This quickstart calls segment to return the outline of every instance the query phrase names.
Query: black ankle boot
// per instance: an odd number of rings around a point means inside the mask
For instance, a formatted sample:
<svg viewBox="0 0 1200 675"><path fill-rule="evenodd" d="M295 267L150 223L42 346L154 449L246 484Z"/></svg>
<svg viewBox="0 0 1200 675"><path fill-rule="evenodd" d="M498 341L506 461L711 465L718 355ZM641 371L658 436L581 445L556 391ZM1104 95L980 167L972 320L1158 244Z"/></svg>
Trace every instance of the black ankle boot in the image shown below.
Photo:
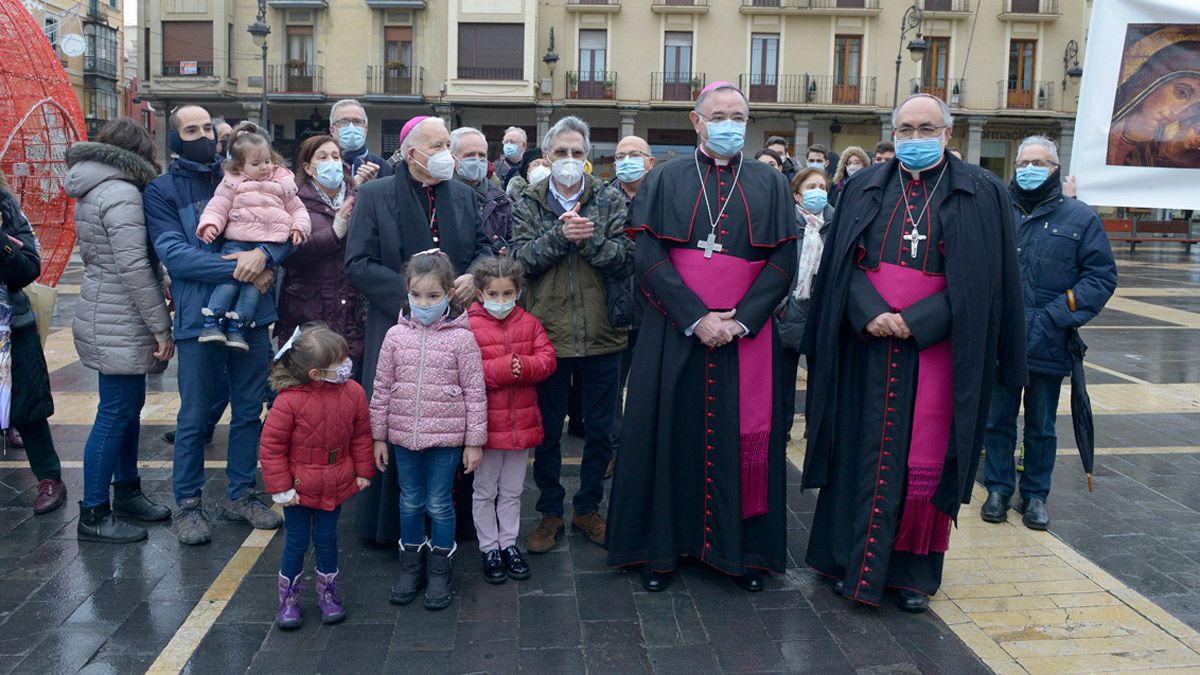
<svg viewBox="0 0 1200 675"><path fill-rule="evenodd" d="M157 521L169 519L171 515L171 511L168 507L155 503L145 496L141 489L140 478L136 478L132 480L113 484L114 497L112 503L112 509L116 514L145 521Z"/></svg>
<svg viewBox="0 0 1200 675"><path fill-rule="evenodd" d="M452 575L452 559L457 548L456 544L452 549L431 547L428 555L427 582L423 605L428 610L438 610L446 608L451 604L453 580Z"/></svg>
<svg viewBox="0 0 1200 675"><path fill-rule="evenodd" d="M107 502L94 507L84 507L80 501L80 517L77 526L77 536L79 540L106 543L130 543L145 540L148 535L145 529L119 521L113 516L110 506Z"/></svg>
<svg viewBox="0 0 1200 675"><path fill-rule="evenodd" d="M425 551L428 547L428 542L418 545L401 545L400 552L400 561L401 571L391 590L389 601L394 604L403 605L411 603L416 597L419 591L426 583L426 564Z"/></svg>

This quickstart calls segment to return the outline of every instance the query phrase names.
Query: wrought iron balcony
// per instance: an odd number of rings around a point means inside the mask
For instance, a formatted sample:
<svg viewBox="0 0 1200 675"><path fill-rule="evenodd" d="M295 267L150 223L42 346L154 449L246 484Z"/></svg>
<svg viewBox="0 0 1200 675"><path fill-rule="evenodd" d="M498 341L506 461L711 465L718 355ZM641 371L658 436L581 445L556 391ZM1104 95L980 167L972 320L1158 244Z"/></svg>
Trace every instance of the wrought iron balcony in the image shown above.
<svg viewBox="0 0 1200 675"><path fill-rule="evenodd" d="M704 13L708 11L709 7L709 0L652 0L651 11L655 13Z"/></svg>
<svg viewBox="0 0 1200 675"><path fill-rule="evenodd" d="M210 61L176 61L162 63L161 77L214 77L214 64Z"/></svg>
<svg viewBox="0 0 1200 675"><path fill-rule="evenodd" d="M1059 5L1059 0L1003 0L1002 13L998 16L1002 19L1019 20L1042 20L1055 19L1060 16Z"/></svg>
<svg viewBox="0 0 1200 675"><path fill-rule="evenodd" d="M458 65L458 79L487 80L502 80L517 81L524 80L524 72L523 67L479 67Z"/></svg>
<svg viewBox="0 0 1200 675"><path fill-rule="evenodd" d="M874 106L876 97L876 77L862 77L855 79L839 78L806 74L784 74L776 75L754 74L741 74L740 87L747 95L752 104L766 103L853 106Z"/></svg>
<svg viewBox="0 0 1200 675"><path fill-rule="evenodd" d="M971 14L971 4L970 0L923 0L922 7L926 14L936 14L940 13L955 14Z"/></svg>
<svg viewBox="0 0 1200 675"><path fill-rule="evenodd" d="M268 66L269 92L273 94L315 94L322 95L324 90L324 70L322 66L299 62L293 62L288 64Z"/></svg>
<svg viewBox="0 0 1200 675"><path fill-rule="evenodd" d="M588 100L613 100L616 96L617 73L613 71L566 71L567 96L571 99Z"/></svg>
<svg viewBox="0 0 1200 675"><path fill-rule="evenodd" d="M922 80L922 78L912 78L910 82L908 91L913 94L924 93L936 96L953 108L958 108L965 106L966 86L966 79L933 78L932 80Z"/></svg>
<svg viewBox="0 0 1200 675"><path fill-rule="evenodd" d="M416 66L409 66L401 64L391 64L387 65L368 66L368 96L420 96L422 92L423 74L423 68Z"/></svg>
<svg viewBox="0 0 1200 675"><path fill-rule="evenodd" d="M998 108L1013 110L1054 110L1055 101L1056 81L1033 81L1003 80L997 83L998 89Z"/></svg>
<svg viewBox="0 0 1200 675"><path fill-rule="evenodd" d="M569 12L616 12L620 10L621 6L621 0L566 0L565 8Z"/></svg>
<svg viewBox="0 0 1200 675"><path fill-rule="evenodd" d="M651 74L652 93L651 98L656 101L688 101L695 100L705 85L706 81L705 73L695 72L656 72Z"/></svg>

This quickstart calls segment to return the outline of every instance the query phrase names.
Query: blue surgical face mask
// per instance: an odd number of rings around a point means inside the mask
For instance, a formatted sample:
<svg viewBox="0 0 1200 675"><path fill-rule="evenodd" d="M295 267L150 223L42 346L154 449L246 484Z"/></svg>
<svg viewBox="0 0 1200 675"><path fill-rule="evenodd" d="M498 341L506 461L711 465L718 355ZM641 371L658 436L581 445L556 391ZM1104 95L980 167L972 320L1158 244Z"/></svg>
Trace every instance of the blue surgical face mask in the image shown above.
<svg viewBox="0 0 1200 675"><path fill-rule="evenodd" d="M503 153L505 157L511 160L518 159L520 152L520 147L518 143L503 143Z"/></svg>
<svg viewBox="0 0 1200 675"><path fill-rule="evenodd" d="M619 181L626 183L630 183L635 182L640 179L645 175L645 158L637 156L629 156L616 160L616 175Z"/></svg>
<svg viewBox="0 0 1200 675"><path fill-rule="evenodd" d="M361 148L365 143L365 129L355 125L351 125L338 130L338 140L339 146L343 151L352 152Z"/></svg>
<svg viewBox="0 0 1200 675"><path fill-rule="evenodd" d="M447 314L449 303L449 295L444 296L439 302L432 306L428 307L423 307L416 304L410 293L409 297L410 315L412 319L424 325L429 325Z"/></svg>
<svg viewBox="0 0 1200 675"><path fill-rule="evenodd" d="M335 368L331 369L327 368L322 371L326 373L333 373L332 377L328 376L321 378L326 382L332 384L345 384L351 377L353 369L353 361L349 358L347 358Z"/></svg>
<svg viewBox="0 0 1200 675"><path fill-rule="evenodd" d="M483 307L489 314L498 320L503 320L513 311L516 306L517 300L515 299L505 302L496 302L488 300L483 300Z"/></svg>
<svg viewBox="0 0 1200 675"><path fill-rule="evenodd" d="M324 187L331 190L340 188L344 180L344 169L341 160L332 160L316 165L316 179L319 184Z"/></svg>
<svg viewBox="0 0 1200 675"><path fill-rule="evenodd" d="M1018 168L1015 175L1016 183L1022 189L1027 190L1033 190L1042 185L1048 178L1050 174L1050 168L1031 165Z"/></svg>
<svg viewBox="0 0 1200 675"><path fill-rule="evenodd" d="M719 121L710 121L706 123L707 138L705 145L713 152L722 157L731 157L739 153L743 149L746 124L727 119Z"/></svg>
<svg viewBox="0 0 1200 675"><path fill-rule="evenodd" d="M805 190L802 194L802 206L808 213L816 215L821 214L827 205L828 201L828 195L826 191L822 189Z"/></svg>
<svg viewBox="0 0 1200 675"><path fill-rule="evenodd" d="M826 164L822 162L808 162L806 167L821 170L823 171L826 167Z"/></svg>
<svg viewBox="0 0 1200 675"><path fill-rule="evenodd" d="M899 139L895 142L896 156L907 169L914 171L921 171L934 165L941 160L943 153L940 137L928 138Z"/></svg>

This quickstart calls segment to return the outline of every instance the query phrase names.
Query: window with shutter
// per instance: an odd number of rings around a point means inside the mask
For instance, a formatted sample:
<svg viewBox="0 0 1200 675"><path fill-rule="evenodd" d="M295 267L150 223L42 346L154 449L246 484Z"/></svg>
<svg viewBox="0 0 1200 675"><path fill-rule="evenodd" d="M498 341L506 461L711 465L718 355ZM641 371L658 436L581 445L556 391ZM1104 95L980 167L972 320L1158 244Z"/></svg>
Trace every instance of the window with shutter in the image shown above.
<svg viewBox="0 0 1200 675"><path fill-rule="evenodd" d="M459 23L458 28L458 79L524 80L524 24Z"/></svg>

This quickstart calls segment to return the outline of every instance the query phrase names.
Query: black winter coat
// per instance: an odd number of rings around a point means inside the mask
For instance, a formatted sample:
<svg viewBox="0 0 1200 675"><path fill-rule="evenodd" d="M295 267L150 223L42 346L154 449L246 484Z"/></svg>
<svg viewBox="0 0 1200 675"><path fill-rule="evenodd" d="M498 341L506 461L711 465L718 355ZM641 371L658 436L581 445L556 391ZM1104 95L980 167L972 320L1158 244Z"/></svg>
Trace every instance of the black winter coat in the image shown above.
<svg viewBox="0 0 1200 675"><path fill-rule="evenodd" d="M4 220L0 226L0 279L8 296L7 302L14 307L11 336L12 390L9 425L16 427L43 420L52 415L54 411L47 368L36 325L36 319L27 296L22 290L40 275L40 257L37 242L29 222L21 212L14 195L0 188L0 216Z"/></svg>
<svg viewBox="0 0 1200 675"><path fill-rule="evenodd" d="M1071 373L1072 363L1067 347L1069 331L1085 324L1099 313L1115 291L1118 275L1111 248L1100 218L1088 205L1055 191L1051 197L1027 214L1013 201L1015 235L1021 271L1029 371L1065 377ZM1067 290L1072 290L1075 304L1074 312L1069 306Z"/></svg>

